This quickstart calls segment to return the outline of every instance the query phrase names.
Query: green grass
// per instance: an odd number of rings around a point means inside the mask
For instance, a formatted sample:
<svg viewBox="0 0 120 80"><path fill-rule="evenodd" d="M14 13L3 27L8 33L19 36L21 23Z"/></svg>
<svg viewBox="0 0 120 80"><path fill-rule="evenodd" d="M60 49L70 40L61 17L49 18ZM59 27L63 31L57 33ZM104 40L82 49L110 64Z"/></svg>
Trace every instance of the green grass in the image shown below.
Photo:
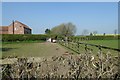
<svg viewBox="0 0 120 80"><path fill-rule="evenodd" d="M92 44L101 45L113 48L118 48L118 40L91 40L87 41L81 41L79 42L89 43L87 44ZM118 52L113 50L107 49L102 48L102 52L105 56L106 53L111 53L111 55L116 56L118 55ZM92 53L96 55L98 54L99 50L99 48L94 46L88 46L90 45L86 46L90 49L92 49ZM85 45L84 44L80 44L79 51L79 53L85 53ZM73 50L77 51L78 50L77 45L76 43L71 43L75 46L71 47L73 45L69 44L69 45ZM90 52L88 49L88 54Z"/></svg>
<svg viewBox="0 0 120 80"><path fill-rule="evenodd" d="M45 43L40 43L36 42L38 43L21 43L17 44L19 43L15 43L11 44L13 43L7 44L9 43L5 44L2 44L2 50L3 48L2 53L2 57L10 56L14 56L23 57L21 56L28 57L40 57L47 56L60 55L64 54L67 50L68 52L68 50L61 46L56 43L49 43L43 42ZM71 52L70 50L69 52Z"/></svg>
<svg viewBox="0 0 120 80"><path fill-rule="evenodd" d="M86 43L100 45L105 46L118 49L118 41L120 41L120 40L89 40L87 41L83 41ZM118 52L113 50L105 49L102 48L102 53L105 54L109 52L112 53L110 54L114 56L118 55ZM99 49L93 46L87 46L92 49L93 49L93 53L95 54L99 52L98 51Z"/></svg>
<svg viewBox="0 0 120 80"><path fill-rule="evenodd" d="M83 42L92 44L101 45L113 48L118 48L118 40L90 40L86 41L81 41ZM120 41L120 40L119 39L119 41Z"/></svg>
<svg viewBox="0 0 120 80"><path fill-rule="evenodd" d="M41 43L39 42L44 42L46 41L38 40L34 40L36 41L30 40L28 41L19 41L7 42L2 42L2 44L14 44L18 43L16 44L21 43L39 43L37 42Z"/></svg>
<svg viewBox="0 0 120 80"><path fill-rule="evenodd" d="M22 57L20 56L28 57L32 56L36 57L45 56L60 55L66 53L64 52L74 53L74 52L62 46L55 43L56 44L52 43L47 43L40 41L26 41L22 42L6 42L2 43L1 49L3 49L2 52L1 54L0 52L0 56L2 53L2 57L9 56L17 56ZM114 48L118 48L118 40L90 40L88 41L81 41L83 42L93 44L101 45L110 47ZM102 49L102 52L106 54L109 50L114 56L115 53L115 56L117 52L110 50ZM89 48L93 49L92 53L97 54L98 52L98 48L94 47L88 46ZM80 53L85 53L85 48L84 48L85 46L84 45L80 45L80 49L79 47ZM77 50L76 46L74 46L74 50ZM59 48L57 51L56 48Z"/></svg>

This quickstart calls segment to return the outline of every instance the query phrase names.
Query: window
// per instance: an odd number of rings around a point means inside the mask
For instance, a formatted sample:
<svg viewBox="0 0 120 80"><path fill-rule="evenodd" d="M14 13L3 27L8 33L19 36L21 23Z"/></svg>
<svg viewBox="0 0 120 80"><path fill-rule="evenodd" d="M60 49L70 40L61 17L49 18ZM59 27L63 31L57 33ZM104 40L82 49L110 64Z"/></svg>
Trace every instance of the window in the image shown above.
<svg viewBox="0 0 120 80"><path fill-rule="evenodd" d="M14 29L17 30L17 28Z"/></svg>

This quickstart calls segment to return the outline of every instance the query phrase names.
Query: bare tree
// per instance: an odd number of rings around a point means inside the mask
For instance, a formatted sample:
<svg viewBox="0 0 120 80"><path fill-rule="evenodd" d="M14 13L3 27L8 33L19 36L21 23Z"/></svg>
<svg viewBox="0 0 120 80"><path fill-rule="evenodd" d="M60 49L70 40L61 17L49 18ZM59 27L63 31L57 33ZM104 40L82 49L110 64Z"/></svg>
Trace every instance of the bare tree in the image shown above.
<svg viewBox="0 0 120 80"><path fill-rule="evenodd" d="M88 35L89 33L90 32L86 29L84 29L82 33L82 35Z"/></svg>
<svg viewBox="0 0 120 80"><path fill-rule="evenodd" d="M93 33L95 36L98 32L97 31L93 31Z"/></svg>
<svg viewBox="0 0 120 80"><path fill-rule="evenodd" d="M71 36L75 34L76 32L76 26L74 25L70 22L66 24L65 23L66 31L66 36Z"/></svg>
<svg viewBox="0 0 120 80"><path fill-rule="evenodd" d="M51 31L52 34L60 35L65 36L71 36L75 34L76 30L76 26L74 25L70 22L69 23L63 24L61 24L57 26L52 28Z"/></svg>
<svg viewBox="0 0 120 80"><path fill-rule="evenodd" d="M114 35L118 34L117 33L117 29L114 30Z"/></svg>

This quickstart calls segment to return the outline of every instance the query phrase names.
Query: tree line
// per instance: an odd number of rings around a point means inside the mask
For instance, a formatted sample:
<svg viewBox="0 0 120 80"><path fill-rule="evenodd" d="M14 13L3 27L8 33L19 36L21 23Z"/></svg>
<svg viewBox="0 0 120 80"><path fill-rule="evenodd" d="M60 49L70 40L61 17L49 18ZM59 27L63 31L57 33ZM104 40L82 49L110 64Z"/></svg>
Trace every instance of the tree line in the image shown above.
<svg viewBox="0 0 120 80"><path fill-rule="evenodd" d="M76 25L72 24L74 23L68 22L70 23L63 23L52 28L53 29L48 29L48 27L45 31L45 34L51 35L49 34L54 35L58 35L66 37L73 36L75 35L77 28L76 30ZM91 36L99 34L98 33L98 31L97 30L90 32L89 30L85 29L82 31L82 35L84 36L89 35ZM116 28L115 30L113 30L114 35L116 35L118 31L117 30ZM104 37L106 34L107 33L103 33Z"/></svg>
<svg viewBox="0 0 120 80"><path fill-rule="evenodd" d="M54 27L50 30L51 29L46 29L45 32L47 34L58 35L68 37L66 36L71 36L75 35L76 31L76 27L73 23L69 22L70 23L63 23L59 25Z"/></svg>

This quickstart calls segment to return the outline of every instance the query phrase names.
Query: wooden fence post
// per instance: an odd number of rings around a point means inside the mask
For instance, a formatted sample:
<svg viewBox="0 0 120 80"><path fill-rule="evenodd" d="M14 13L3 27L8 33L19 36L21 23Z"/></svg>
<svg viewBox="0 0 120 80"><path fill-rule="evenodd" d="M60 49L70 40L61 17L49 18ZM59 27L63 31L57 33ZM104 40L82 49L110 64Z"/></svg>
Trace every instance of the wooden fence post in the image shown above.
<svg viewBox="0 0 120 80"><path fill-rule="evenodd" d="M79 52L80 50L79 51L80 46L78 42L77 45L78 53L81 53Z"/></svg>

